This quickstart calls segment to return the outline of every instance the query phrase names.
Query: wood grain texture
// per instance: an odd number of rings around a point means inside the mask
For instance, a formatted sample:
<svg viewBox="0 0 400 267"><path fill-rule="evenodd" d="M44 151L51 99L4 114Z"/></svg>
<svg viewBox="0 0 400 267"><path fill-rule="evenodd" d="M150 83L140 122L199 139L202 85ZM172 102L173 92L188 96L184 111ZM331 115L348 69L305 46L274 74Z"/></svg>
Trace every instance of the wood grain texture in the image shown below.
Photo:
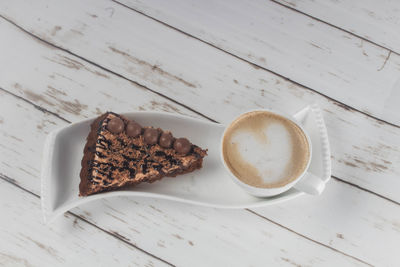
<svg viewBox="0 0 400 267"><path fill-rule="evenodd" d="M37 108L35 113L29 112L25 115L27 120L23 125L19 120L11 119L16 109L26 113L26 107L2 99L2 108L4 112L0 113L1 124L0 130L3 137L9 141L2 144L2 157L15 159L4 166L4 170L8 170L11 177L18 176L22 178L27 176L28 188L33 189L35 193L39 195L40 158L36 155L40 155L44 142L44 136L58 125L65 125L65 121L45 111L40 120L35 116L39 112L41 107L45 107L69 121L96 116L108 110L120 111L137 110L156 110L169 112L184 113L192 117L197 115L177 105L173 105L164 98L152 93L137 85L106 73L100 69L83 63L77 59L59 51L55 50L34 41L23 34L19 34L13 38L7 40L16 43L1 42L0 47L3 51L10 51L0 55L1 60L9 64L0 64L0 87L11 91L18 96L36 104ZM12 29L7 22L1 21L0 26L1 32L12 34L5 29ZM29 144L23 137L16 137L24 128L29 129L25 134L30 136ZM21 162L17 159L22 155L26 156L26 161ZM21 73L29 74L22 78ZM25 49L28 43L31 49ZM29 162L29 166L24 165Z"/></svg>
<svg viewBox="0 0 400 267"><path fill-rule="evenodd" d="M0 222L0 266L7 266L114 266L118 265L125 266L168 266L168 265L108 235L104 235L100 230L70 214L65 214L63 219L49 227L43 224L39 198L5 181L0 178L0 211L2 215Z"/></svg>
<svg viewBox="0 0 400 267"><path fill-rule="evenodd" d="M244 210L233 211L204 208L172 202L126 198L115 198L107 200L103 200L85 205L72 211L81 217L123 240L134 245L175 265L183 266L200 264L197 266L212 265L223 265L228 261L231 266L242 266L247 264L260 265L264 264L290 266L287 261L294 262L301 265L314 264L330 266L326 262L347 266L365 266L364 261L352 257L346 253L336 251L295 234L266 220L259 218ZM16 138L24 141L22 147L14 147L20 151L31 150L36 155L40 154L42 145L46 135L45 131L67 124L64 120L54 119L55 124L43 125L43 131L38 131L34 124L39 125L48 118L43 111L37 109L30 103L2 91L0 95L2 100L10 105L1 105L0 110L6 119L12 117L18 126L13 128L6 124L2 131L6 130ZM1 155L0 160L2 167L2 177L31 191L40 192L39 176L25 171L33 168L29 163L35 164L28 155L21 153L17 155ZM0 145L6 148L14 146L9 142L12 137L0 138ZM39 133L42 137L31 141L30 131ZM261 235L264 231L274 234L265 236ZM206 256L216 251L220 252L210 257ZM25 167L17 169L23 161ZM20 129L24 128L29 130L28 134ZM248 252L245 257L240 251ZM74 115L82 119L82 115ZM18 220L15 227L23 227L18 225ZM264 252L269 250L270 254ZM36 144L40 147L35 148Z"/></svg>
<svg viewBox="0 0 400 267"><path fill-rule="evenodd" d="M396 90L400 90L396 85L400 72L400 56L382 48L342 31L293 11L269 1L262 0L247 2L238 0L225 2L205 1L187 1L177 0L168 2L156 0L149 1L131 0L116 0L130 7L239 57L263 67L344 103L359 110L393 123L400 125L400 117L395 103L391 102ZM336 16L337 20L343 16Z"/></svg>
<svg viewBox="0 0 400 267"><path fill-rule="evenodd" d="M225 210L196 207L182 204L148 199L118 198L106 200L102 202L94 202L81 207L91 212L91 220L102 226L107 225L129 240L134 240L146 248L153 248L152 252L163 257L168 261L175 263L180 266L194 265L203 266L272 266L289 265L287 261L302 266L331 266L339 262L346 264L368 265L349 257L350 262L339 260L337 254L345 256L341 253L331 254L320 248L326 246L321 246L297 234L287 230L274 223L265 220L243 210ZM176 253L182 256L178 262L175 258ZM81 215L86 216L79 208L76 212ZM154 228L163 229L155 233ZM104 213L112 215L105 218ZM115 207L121 207L116 212ZM129 228L125 222L129 222Z"/></svg>
<svg viewBox="0 0 400 267"><path fill-rule="evenodd" d="M400 2L388 0L380 1L369 0L357 1L333 1L311 0L276 0L282 4L328 23L392 50L399 54L400 52L400 37L399 33L400 23Z"/></svg>
<svg viewBox="0 0 400 267"><path fill-rule="evenodd" d="M355 188L333 179L328 185L322 195L317 199L311 196L307 196L279 205L253 210L256 212L295 231L329 246L345 251L351 251L351 255L377 266L385 265L390 266L396 262L400 262L400 256L396 251L400 243L400 222L399 205L385 201L364 191Z"/></svg>
<svg viewBox="0 0 400 267"><path fill-rule="evenodd" d="M303 205L309 205L310 210L301 215L302 221L288 219L287 214L291 213L300 215L298 206L288 209L272 222L255 216L247 211L232 211L212 209L161 201L125 198L119 198L104 200L86 205L74 211L92 223L174 264L185 265L195 262L222 265L228 254L232 264L243 265L249 261L255 264L267 263L274 264L328 265L334 263L347 265L351 264L376 263L385 264L393 259L394 255L385 260L371 253L377 249L373 246L354 248L351 244L358 244L358 235L351 235L352 231L343 224L340 233L346 237L346 241L331 243L329 238L338 234L337 221L318 221L311 211L326 206L332 206L338 209L336 216L357 222L366 232L366 241L378 237L398 244L396 232L390 230L381 233L368 222L382 223L382 227L389 230L397 219L388 214L395 213L399 206L344 184L332 181L335 186L328 198L310 199ZM8 66L1 71L0 87L10 91L15 97L3 91L0 98L7 104L0 106L4 127L0 128L5 138L0 139L0 143L5 149L17 151L1 157L3 174L9 177L22 186L34 192L39 192L39 171L30 173L25 172L38 167L40 159L31 160L34 155L40 154L46 133L68 122L42 110L44 108L51 112L58 112L69 121L74 121L90 116L97 115L97 106L115 110L150 109L163 110L164 105L152 105L153 101L162 102L161 97L123 79L118 77L58 49L50 49L45 44L36 41L7 22L0 22L0 29L8 35L10 41L3 43L7 56L14 59ZM357 203L371 203L361 213L349 214L340 206L335 206L339 196L348 200L347 209L358 209ZM174 103L164 99L165 103L171 106L171 111L191 115L195 114ZM334 104L328 105L333 111L348 117L354 113L357 119L358 114L341 108ZM265 95L281 93L283 97L291 96L284 91L297 89L286 84L280 91L265 90ZM64 107L63 103L68 102L76 103L75 98L79 103L79 107L72 110ZM382 222L370 214L376 211L376 207L380 207L378 215L387 220ZM9 49L19 45L29 46L29 51ZM270 207L256 211L268 218ZM242 251L250 247L255 249L247 253L251 258L244 258ZM230 108L234 114L241 110L226 105L218 109ZM57 94L50 93L48 84L58 90ZM12 76L19 72L32 74L24 76ZM61 60L66 60L80 68L75 68ZM26 164L23 170L19 169L20 163ZM22 140L21 144L11 141L15 139ZM19 153L28 149L32 154ZM287 204L281 204L279 209L284 209ZM278 80L281 87L285 81ZM206 257L213 252L215 257ZM61 73L63 77L58 76L53 73ZM363 256L357 260L354 255ZM301 107L293 106L293 111ZM134 99L131 103L127 103L130 98ZM30 131L21 131L24 127ZM281 228L291 225L289 229ZM26 97L26 101L18 97ZM45 123L48 119L53 123ZM102 94L110 95L103 98ZM18 51L19 55L12 51ZM103 74L98 76L96 72Z"/></svg>
<svg viewBox="0 0 400 267"><path fill-rule="evenodd" d="M119 5L103 1L97 1L89 6L80 6L78 2L71 1L67 7L48 5L50 11L45 23L38 23L34 13L24 16L13 16L12 19L24 26L32 34L72 52L64 53L64 57L71 57L71 53L77 53L105 70L109 70L124 78L142 85L166 96L220 122L228 121L240 113L250 109L263 107L293 112L312 102L317 102L323 109L330 137L333 157L333 175L396 201L400 203L400 197L397 190L399 184L400 164L395 164L400 158L399 127L395 127L369 117L353 110L348 107L257 67L237 59L207 45ZM11 89L18 72L4 66L3 74L9 76L5 81ZM16 35L29 41L32 37L9 25L4 19L3 23L8 25L11 36ZM73 73L79 71L75 65L57 59L59 65L67 65ZM7 61L13 62L15 68L21 68L16 62L21 55L15 58L6 58L11 54L3 54ZM63 15L68 8L74 9L74 16L67 16L60 21L58 17ZM51 34L54 27L62 27L55 35ZM3 8L9 17L14 13L8 8ZM39 88L41 93L45 93L47 85L43 85ZM375 99L374 95L363 93L359 95ZM47 101L39 101L40 105L50 107ZM70 33L79 29L83 34L74 35ZM109 7L113 8L115 16L109 15ZM33 57L37 56L27 52L23 57ZM4 47L15 44L3 42ZM87 64L72 56L81 64ZM41 10L39 1L36 9ZM96 14L95 18L87 14ZM137 28L130 25L142 25Z"/></svg>
<svg viewBox="0 0 400 267"><path fill-rule="evenodd" d="M181 86L190 91L195 91L197 86L195 74L202 71L206 64L187 66L189 57L204 55L204 61L211 59L198 42L188 41L188 35L193 36L229 53L297 82L366 113L398 125L400 124L400 116L396 109L396 101L392 101L393 97L400 98L396 92L400 87L395 82L399 80L400 66L400 56L352 35L310 18L270 1L258 0L250 3L237 0L224 2L202 1L145 1L123 0L122 3L189 34L179 37L157 23L152 23L145 18L107 0L82 2L74 0L67 3L50 3L46 0L34 2L25 1L15 5L13 1L1 1L0 6L1 14L44 39L54 43L135 80L144 79L141 83L153 88L178 83L178 89L170 89L175 95ZM146 71L154 67L158 74L156 78ZM189 73L182 71L180 67L187 69ZM46 11L46 19L41 17ZM168 55L163 54L163 50L167 51ZM67 13L75 14L70 17Z"/></svg>

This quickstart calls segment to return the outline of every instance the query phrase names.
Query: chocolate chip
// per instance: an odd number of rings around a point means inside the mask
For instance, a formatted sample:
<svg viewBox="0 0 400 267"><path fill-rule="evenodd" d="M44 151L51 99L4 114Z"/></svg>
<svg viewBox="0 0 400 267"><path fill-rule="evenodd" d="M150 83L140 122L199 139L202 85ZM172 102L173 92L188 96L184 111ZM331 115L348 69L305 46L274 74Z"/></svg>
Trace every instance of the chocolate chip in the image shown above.
<svg viewBox="0 0 400 267"><path fill-rule="evenodd" d="M165 152L161 151L156 151L155 154L155 156L166 156Z"/></svg>
<svg viewBox="0 0 400 267"><path fill-rule="evenodd" d="M153 165L153 168L158 171L160 172L162 170L163 166L161 165Z"/></svg>
<svg viewBox="0 0 400 267"><path fill-rule="evenodd" d="M178 138L180 139L176 139L174 143L174 148L178 154L186 155L191 149L191 145L192 146L188 139L184 138Z"/></svg>
<svg viewBox="0 0 400 267"><path fill-rule="evenodd" d="M147 128L144 133L144 139L147 145L148 144L156 144L158 140L159 135L159 131L157 129L151 128Z"/></svg>
<svg viewBox="0 0 400 267"><path fill-rule="evenodd" d="M115 117L109 121L107 125L107 129L112 133L116 134L121 133L124 129L125 126L123 120L117 117Z"/></svg>
<svg viewBox="0 0 400 267"><path fill-rule="evenodd" d="M136 150L140 149L140 147L134 144L131 144L131 148Z"/></svg>
<svg viewBox="0 0 400 267"><path fill-rule="evenodd" d="M103 154L99 151L96 151L95 154L100 158L104 158L107 156Z"/></svg>
<svg viewBox="0 0 400 267"><path fill-rule="evenodd" d="M159 141L159 145L162 147L166 148L170 148L172 146L173 140L174 139L171 133L167 132L163 132L160 137Z"/></svg>
<svg viewBox="0 0 400 267"><path fill-rule="evenodd" d="M128 169L129 173L129 178L131 179L135 178L136 172L136 170L132 168L130 168Z"/></svg>
<svg viewBox="0 0 400 267"><path fill-rule="evenodd" d="M126 129L127 135L131 137L136 137L141 134L141 130L142 128L138 123L134 121L130 121L127 126Z"/></svg>
<svg viewBox="0 0 400 267"><path fill-rule="evenodd" d="M143 163L145 164L141 164L140 167L143 174L146 174L147 172L147 164Z"/></svg>

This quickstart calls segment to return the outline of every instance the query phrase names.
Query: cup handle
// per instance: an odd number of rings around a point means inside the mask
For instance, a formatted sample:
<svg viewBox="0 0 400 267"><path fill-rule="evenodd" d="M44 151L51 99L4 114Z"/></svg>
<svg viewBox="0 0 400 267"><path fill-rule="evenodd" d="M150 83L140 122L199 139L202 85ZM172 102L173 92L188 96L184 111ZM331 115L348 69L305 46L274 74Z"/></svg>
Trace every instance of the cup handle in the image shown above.
<svg viewBox="0 0 400 267"><path fill-rule="evenodd" d="M323 191L325 187L325 182L323 181L317 176L309 172L305 172L307 173L294 185L294 188L305 193L312 195L320 195Z"/></svg>

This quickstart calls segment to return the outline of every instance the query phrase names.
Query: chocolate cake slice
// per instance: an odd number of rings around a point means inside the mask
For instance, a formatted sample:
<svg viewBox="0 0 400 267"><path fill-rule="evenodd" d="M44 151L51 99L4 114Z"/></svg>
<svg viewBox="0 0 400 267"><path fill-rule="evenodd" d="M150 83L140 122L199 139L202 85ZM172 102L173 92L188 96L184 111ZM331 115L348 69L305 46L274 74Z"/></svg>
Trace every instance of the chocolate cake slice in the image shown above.
<svg viewBox="0 0 400 267"><path fill-rule="evenodd" d="M128 119L123 116L111 112L107 112L96 119L91 125L91 129L84 150L84 155L81 162L82 168L80 174L81 181L79 186L80 196L85 196L105 191L116 189L128 185L135 185L144 182L153 182L166 176L171 177L181 174L191 172L202 167L203 158L207 155L207 151L197 146L192 144L185 138L181 138L175 139L170 132L150 127L143 127L136 122Z"/></svg>

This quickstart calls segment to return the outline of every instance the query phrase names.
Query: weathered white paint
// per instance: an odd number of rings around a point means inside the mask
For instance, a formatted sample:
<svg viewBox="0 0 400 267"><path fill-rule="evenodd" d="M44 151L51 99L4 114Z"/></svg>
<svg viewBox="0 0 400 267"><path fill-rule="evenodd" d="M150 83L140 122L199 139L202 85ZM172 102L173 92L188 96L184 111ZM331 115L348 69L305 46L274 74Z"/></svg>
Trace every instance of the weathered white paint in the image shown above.
<svg viewBox="0 0 400 267"><path fill-rule="evenodd" d="M268 248L271 254L262 254L260 261L269 262L272 254L303 264L313 259L317 266L318 260L314 258L303 258L299 255L282 247L281 235L286 236L286 232L270 223L245 211L230 211L210 209L159 201L137 199L118 198L90 204L75 211L97 225L109 231L117 232L142 248L175 264L187 265L190 260L197 259L200 264L214 244L218 251L227 251L207 260L222 264L227 254L239 264L246 264L246 258L241 261L234 256L239 255L241 246L264 247L262 231L266 229L274 238L268 244L275 242L276 247ZM143 90L108 73L108 78L94 73L100 70L76 58L34 42L24 34L12 30L7 32L10 42L28 45L34 53L22 53L4 70L0 86L35 103L58 113L72 121L95 115L97 105L109 109L139 109L139 105L144 105L144 109L150 109L152 101L160 102L160 96ZM338 218L346 218L353 221L366 232L365 240L375 240L379 238L396 243L397 231L388 230L382 233L374 227L375 222L380 223L379 217L370 215L377 207L381 207L378 215L387 220L381 226L389 230L397 219L389 214L397 214L398 206L382 199L344 184L333 181L327 185L335 184L328 198L311 198L304 202L311 210L303 214L298 206L288 209L279 217L275 214L274 221L301 233L305 232L315 240L351 255L361 255L360 259L370 263L384 263L380 257L373 254L381 247L367 246L355 247L351 244L359 244L359 236L343 225L339 230L335 221L321 225L312 212L327 206L336 207ZM33 106L6 93L1 93L1 98L5 104L1 106L3 136L7 134L0 143L9 152L1 158L4 174L15 179L20 185L39 193L39 170L29 171L40 166L40 159L34 156L40 153L46 132L66 122L37 110ZM358 209L357 203L370 203L362 213L349 214L342 206L336 206L338 195L347 200L346 209ZM354 114L332 104L327 104L332 111L344 117ZM330 243L330 239L340 232L346 236L346 241ZM66 109L62 103L75 102L74 99L79 99L79 108ZM172 111L177 108L177 112L191 114L190 112L166 100ZM59 64L61 58L79 65L78 69ZM311 251L315 251L312 241L304 241L295 246L305 246ZM240 232L248 233L255 240L243 242ZM18 71L36 74L31 76L18 77L11 76ZM285 243L290 243L299 236L292 232ZM288 214L297 214L301 220L288 219ZM55 93L46 86L49 82L53 88L59 89L60 93ZM268 217L269 209L256 210ZM173 256L181 253L189 254L191 258ZM55 73L62 73L63 77L58 78L50 77ZM114 94L115 97L103 97L101 93ZM125 98L134 99L133 104L126 103ZM87 91L80 90L79 82L83 84ZM0 28L6 32L5 24L0 22ZM162 110L164 105L157 105L155 109ZM275 207L285 210L286 204ZM256 250L251 255L258 255L262 251ZM234 230L223 232L224 227ZM173 234L185 237L184 241ZM38 98L27 92L32 92L40 97ZM17 153L28 150L29 154ZM14 86L17 78L19 86ZM21 131L22 127L31 130ZM191 243L196 244L196 251L193 247ZM296 256L287 258L286 254ZM287 89L296 90L287 85ZM197 251L206 251L199 255ZM307 247L309 242L313 248Z"/></svg>
<svg viewBox="0 0 400 267"><path fill-rule="evenodd" d="M389 51L384 49L320 22L288 9L270 1L261 0L255 1L191 1L181 0L167 1L153 0L149 1L131 0L117 0L135 9L238 56L256 64L271 70L353 107L393 123L400 124L400 115L397 111L397 106L390 101L394 96L394 92L399 89L394 87L395 83L400 77L400 55L392 54L388 60ZM392 40L400 40L399 27L392 25L387 36L396 36ZM347 4L355 6L359 13L374 10L372 5L365 11L360 7L364 5L360 2L356 4ZM346 21L343 16L338 16L333 12L325 12L337 20ZM400 24L399 15L390 18L390 12L385 18ZM360 27L366 27L370 24L359 22ZM400 7L399 3L392 3L392 7ZM346 16L354 18L351 11ZM400 10L396 10L392 15L399 14Z"/></svg>
<svg viewBox="0 0 400 267"><path fill-rule="evenodd" d="M271 264L269 265L286 264L286 260L302 265L313 264L323 264L327 261L342 265L350 265L355 264L363 266L361 262L310 241L280 227L245 210L232 211L207 208L170 202L140 199L124 198L107 199L85 205L73 211L100 227L110 232L116 232L126 240L151 253L173 264L185 266L197 263L202 266L211 264L222 265L226 262L233 266L241 266L251 263L255 265ZM11 95L1 92L1 99L8 104L0 106L1 113L4 117L17 119L14 127L9 127L8 120L4 121L5 129L9 130L10 135L22 140L20 147L11 146L19 151L30 150L37 156L41 151L40 145L44 143L45 133L37 130L34 124L40 124L47 119L43 112L36 109L30 104ZM19 166L18 161L26 164L23 168L16 170L9 168L2 169L2 174L15 180L13 182L35 192L40 190L39 176L28 174L24 170L33 168L28 164L34 160L22 153L21 155L1 155L0 160L2 166ZM7 136L0 140L0 145L6 149L13 138ZM67 123L56 119L56 125L51 125L47 129L56 127ZM35 140L31 137L30 132L35 132L43 137ZM212 257L205 257L216 251L220 251ZM20 131L23 127L33 130L27 131ZM31 144L36 143L40 146L35 149L36 145ZM186 237L184 241L179 236ZM244 255L240 251L247 251ZM268 250L270 254L264 252Z"/></svg>
<svg viewBox="0 0 400 267"><path fill-rule="evenodd" d="M345 252L376 266L387 265L400 260L396 250L400 243L399 228L400 216L396 205L339 182L332 180L320 199L306 197L290 202L254 210L258 213L295 231L329 246ZM246 246L253 247L257 245L251 241L259 233L262 240L264 230L273 236L279 236L283 233L272 230L267 225L260 233L257 224L248 221L247 216L235 211L207 209L160 201L124 198L92 203L84 206L85 210L91 211L91 220L107 229L114 229L126 237L148 247L152 247L159 240L168 240L168 246L159 248L155 254L166 258L178 248L186 253L192 251L186 248L188 240L192 241L199 250L207 250L205 239L214 244L213 237L216 236L220 239L226 240L239 247ZM144 229L142 225L148 225L150 221L153 226L164 229L164 232L148 238L154 230L151 226ZM167 236L173 233L177 234L184 239L171 239ZM224 246L222 250L229 254L234 250ZM138 230L139 233L127 227L124 221L129 223L132 228ZM116 216L104 218L104 212ZM246 224L256 228L243 230ZM85 216L84 210L78 209L77 213ZM237 243L235 233L241 241L244 244ZM126 207L115 212L115 207ZM242 229L241 219L246 221ZM220 255L213 260L219 261ZM250 239L243 240L246 235Z"/></svg>
<svg viewBox="0 0 400 267"><path fill-rule="evenodd" d="M324 109L334 153L334 172L338 176L397 200L399 166L395 165L399 158L398 129L344 108L334 102L224 54L165 27L109 2L97 2L85 7L75 2L68 6L57 5L64 11L75 6L74 12L49 13L49 9L33 20L27 19L35 12L14 14L10 8L1 7L0 12L9 14L42 38L63 46L189 106L223 123L246 109L262 106L282 109L291 112L312 101L317 101ZM325 194L318 198L302 198L295 202L255 210L281 226L243 210L237 211L218 210L146 199L117 198L91 203L73 211L97 226L121 236L129 242L177 265L267 265L295 265L328 266L364 265L359 261L306 239L302 235L374 265L390 266L399 259L395 250L399 245L399 206L391 202L332 179ZM37 41L8 23L0 19L0 31L7 36L0 44L0 62L8 62L0 65L0 87L73 121L92 116L109 109L120 111L147 109L163 110L196 116L193 112L57 49ZM31 104L0 90L0 148L0 172L31 192L39 193L39 178L40 154L45 134L56 127L67 124L63 120L35 108ZM27 205L28 193L22 193L7 183L0 186L0 191L5 188L7 201L1 209L6 216L0 231L12 245L1 250L0 259L10 265L22 264L33 255L11 250L20 243L17 232L26 231L28 237L60 253L62 259L70 258L77 246L70 234L102 247L92 254L126 245L78 219L75 224L82 225L84 233L64 228L40 229L41 217L37 201L36 208ZM58 257L49 257L29 241L25 249L54 266ZM100 48L109 40L119 45L107 54ZM127 34L137 22L141 29L136 36ZM61 223L73 229L75 219L71 216ZM103 263L111 265L114 258L98 258ZM137 262L143 266L147 259L139 254ZM40 27L34 23L38 17L47 24ZM57 16L62 27L51 23ZM133 256L118 249L118 253ZM283 227L298 231L299 235ZM100 13L90 13L92 8ZM96 263L88 260L87 265Z"/></svg>
<svg viewBox="0 0 400 267"><path fill-rule="evenodd" d="M12 92L38 105L45 107L70 121L96 116L108 110L118 111L141 110L157 110L161 111L183 113L190 116L197 116L193 112L174 104L162 97L152 93L135 84L106 73L100 69L83 63L66 54L38 43L26 36L19 34L20 39L14 39L7 29L11 29L7 22L0 21L0 31L8 36L8 40L16 43L0 42L0 51L9 51L0 55L0 59L8 64L0 64L0 87ZM45 112L39 119L31 111L23 115L26 120L23 124L13 116L17 109L26 112L26 107L19 104L2 99L1 103L0 124L0 136L9 140L2 144L0 157L16 159L3 166L1 170L7 170L11 176L28 177L26 181L29 189L34 189L35 194L39 194L40 174L40 154L42 150L45 135L63 121ZM18 158L26 155L26 161L21 162ZM21 134L27 135L31 138L28 142ZM31 45L30 49L26 49L27 44ZM1 96L5 93L0 91ZM27 64L29 60L32 64Z"/></svg>
<svg viewBox="0 0 400 267"><path fill-rule="evenodd" d="M395 104L389 103L393 96L395 82L399 79L400 67L400 55L392 54L388 59L389 51L272 2L263 0L251 1L184 1L180 0L166 1L156 1L120 0L124 3L157 19L260 66L262 66L358 109L393 123L400 124L400 117ZM199 82L204 85L201 73L208 74L214 90L221 89L212 81L218 78L222 79L217 62L226 55L214 57L210 47L205 48L202 43L141 15L118 4L107 0L82 2L77 0L61 3L44 0L32 2L22 0L20 5L10 0L0 2L0 14L44 39L63 47L128 77L159 91L167 90L174 98L183 87L190 92L197 91ZM149 75L152 66L157 66L155 75ZM224 89L231 86L225 82ZM212 74L206 73L206 67Z"/></svg>
<svg viewBox="0 0 400 267"><path fill-rule="evenodd" d="M290 7L350 32L390 49L400 54L400 37L399 33L400 25L400 2L391 0L382 0L378 1L374 0L342 1L306 0L276 0L284 5Z"/></svg>
<svg viewBox="0 0 400 267"><path fill-rule="evenodd" d="M142 31L136 35L124 34L113 35L115 31L93 36L93 31L88 31L89 39L85 42L99 38L114 38L113 42L119 41L119 46L130 46L135 45L137 49L126 48L126 51L118 47L118 53L110 52L91 60L100 60L114 61L108 65L139 82L221 122L229 121L241 112L256 108L265 107L291 112L295 112L311 102L317 102L323 109L331 144L334 163L333 174L341 178L398 201L400 197L397 190L399 184L400 165L394 164L400 160L400 129L380 122L342 106L318 94L298 86L261 69L256 69L245 63L195 40L189 38L155 22L119 6L115 6L122 19L110 21L114 28L130 32L132 27L126 28L126 21L149 28L149 31ZM67 96L58 96L68 102L85 101L85 105L92 103L95 90L103 85L102 90L114 87L107 82L107 78L100 75L96 75L96 71L111 77L110 73L106 74L81 60L58 50L52 49L33 41L31 37L14 26L3 20L0 25L9 38L0 44L0 48L17 47L16 56L12 52L3 54L1 59L9 63L0 67L1 73L4 77L1 86L31 100L36 100L28 93L33 91L44 95L44 99L36 99L39 104L58 113L60 109L69 110L59 106L59 101L52 96L47 96L48 85L63 90L68 90ZM18 72L29 73L42 72L49 63L48 78L55 69L60 69L57 73L76 75L72 81L53 86L56 80L39 79L29 80L30 76L20 76ZM128 96L119 91L112 97L130 102L131 90ZM83 91L81 85L88 74L92 83ZM88 49L82 46L75 46L91 58L93 49ZM172 44L180 45L184 55L176 50L172 53ZM15 88L16 81L24 82L23 89ZM103 95L99 93L96 105L106 105L101 103ZM71 114L88 112L81 108L79 112L69 109ZM172 41L166 42L160 43L155 37ZM30 50L25 49L26 41L31 43ZM102 40L95 45L106 44L110 41ZM114 105L117 110L121 110L120 106ZM99 25L93 22L93 27Z"/></svg>
<svg viewBox="0 0 400 267"><path fill-rule="evenodd" d="M1 198L0 212L2 216L0 223L0 266L120 266L169 266L161 261L133 247L120 241L70 214L65 214L64 218L50 227L43 224L39 198L5 181L0 178L0 192Z"/></svg>
<svg viewBox="0 0 400 267"><path fill-rule="evenodd" d="M325 191L318 199L308 196L302 197L297 200L260 209L254 209L254 211L295 231L342 251L351 251L351 255L355 256L377 266L385 265L390 266L396 262L400 262L400 256L396 251L400 243L400 222L399 205L387 201L334 179L332 179L327 186Z"/></svg>

